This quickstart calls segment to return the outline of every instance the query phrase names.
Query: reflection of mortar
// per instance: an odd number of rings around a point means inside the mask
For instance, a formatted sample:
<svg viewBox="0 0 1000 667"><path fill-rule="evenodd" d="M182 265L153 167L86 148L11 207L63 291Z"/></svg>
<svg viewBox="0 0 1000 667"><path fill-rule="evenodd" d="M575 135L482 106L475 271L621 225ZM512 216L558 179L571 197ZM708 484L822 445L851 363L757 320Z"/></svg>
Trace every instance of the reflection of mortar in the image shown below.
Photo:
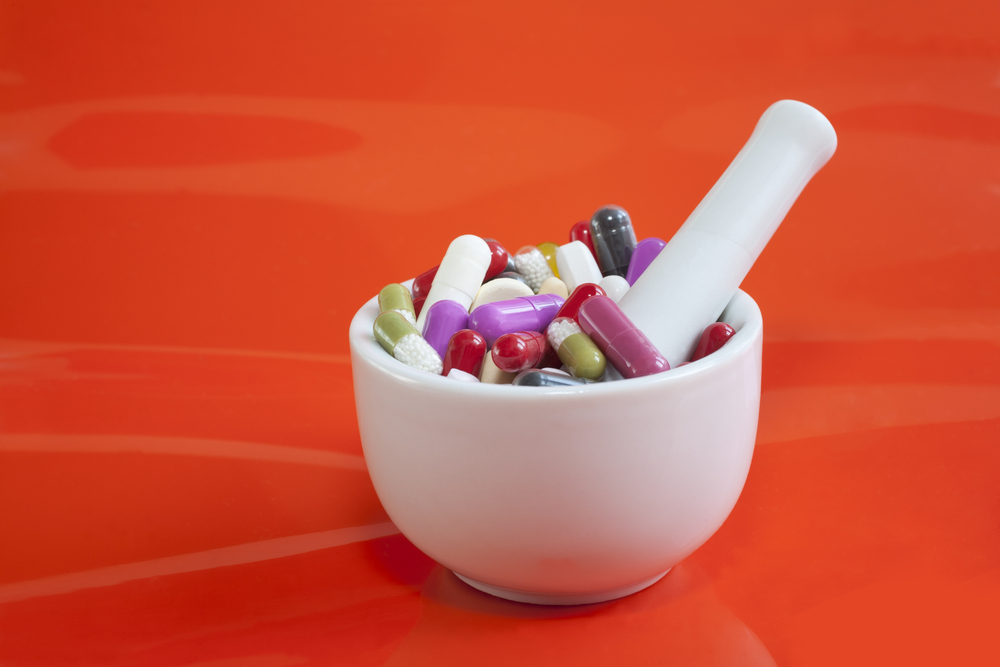
<svg viewBox="0 0 1000 667"><path fill-rule="evenodd" d="M647 587L703 543L719 528L734 506L745 482L754 446L760 394L762 319L755 301L738 291L721 317L739 332L719 352L682 368L634 380L574 387L523 388L458 382L414 370L385 353L371 335L378 309L374 297L357 312L349 331L358 418L366 461L378 496L395 524L415 545L479 589L510 599L549 604L578 604L614 599Z"/></svg>

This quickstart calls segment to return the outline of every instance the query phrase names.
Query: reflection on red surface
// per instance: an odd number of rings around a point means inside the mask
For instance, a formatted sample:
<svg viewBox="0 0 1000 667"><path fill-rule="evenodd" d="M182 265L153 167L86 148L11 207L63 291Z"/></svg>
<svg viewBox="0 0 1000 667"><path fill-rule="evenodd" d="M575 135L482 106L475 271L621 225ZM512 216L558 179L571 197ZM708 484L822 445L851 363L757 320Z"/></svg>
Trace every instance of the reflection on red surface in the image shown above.
<svg viewBox="0 0 1000 667"><path fill-rule="evenodd" d="M49 144L51 151L74 166L83 169L136 167L140 168L190 166L273 160L331 154L355 148L363 141L355 132L329 125L297 119L228 114L133 112L86 113L53 137Z"/></svg>
<svg viewBox="0 0 1000 667"><path fill-rule="evenodd" d="M0 438L0 663L25 666L78 665L248 666L427 664L998 664L1000 435L1000 129L997 5L842 1L788 7L787 3L466 4L191 1L57 3L0 3ZM540 609L496 600L467 588L393 532L363 468L345 335L354 310L390 281L405 280L436 264L453 237L472 232L514 247L567 236L570 225L611 201L628 208L639 236L669 238L722 173L768 103L787 97L805 100L830 116L840 136L839 152L802 195L742 286L760 303L765 319L764 383L757 451L743 496L719 533L657 585L621 602L576 609Z"/></svg>

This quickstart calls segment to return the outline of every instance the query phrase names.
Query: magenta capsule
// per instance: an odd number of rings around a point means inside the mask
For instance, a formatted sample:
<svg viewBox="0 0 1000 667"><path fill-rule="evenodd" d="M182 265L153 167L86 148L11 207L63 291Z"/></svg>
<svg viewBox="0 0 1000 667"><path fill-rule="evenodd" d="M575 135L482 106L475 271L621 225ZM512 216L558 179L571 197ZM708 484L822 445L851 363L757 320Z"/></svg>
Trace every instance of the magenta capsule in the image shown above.
<svg viewBox="0 0 1000 667"><path fill-rule="evenodd" d="M565 301L562 307L556 315L556 317L568 317L574 319L578 319L578 312L583 303L594 296L607 296L606 291L598 285L593 283L585 283L576 287L572 293Z"/></svg>
<svg viewBox="0 0 1000 667"><path fill-rule="evenodd" d="M435 266L414 278L411 288L411 293L414 301L425 298L429 292L434 278L440 266Z"/></svg>
<svg viewBox="0 0 1000 667"><path fill-rule="evenodd" d="M479 333L469 329L463 329L453 334L449 341L443 359L443 375L447 375L454 368L470 374L478 379L487 349L486 341Z"/></svg>
<svg viewBox="0 0 1000 667"><path fill-rule="evenodd" d="M731 326L723 322L715 322L707 327L703 333L693 354L690 361L695 361L700 359L713 353L725 345L736 332Z"/></svg>
<svg viewBox="0 0 1000 667"><path fill-rule="evenodd" d="M445 354L450 338L458 331L467 328L469 316L465 306L455 301L447 299L443 299L430 305L424 325L422 336L441 357Z"/></svg>
<svg viewBox="0 0 1000 667"><path fill-rule="evenodd" d="M522 331L544 331L565 301L555 294L545 294L520 297L510 300L495 302L479 306L471 313L467 327L481 333L490 347L501 335Z"/></svg>
<svg viewBox="0 0 1000 667"><path fill-rule="evenodd" d="M633 251L625 277L625 279L631 287L663 249L667 243L658 238L650 237L638 242Z"/></svg>
<svg viewBox="0 0 1000 667"><path fill-rule="evenodd" d="M580 308L578 322L583 331L589 336L618 372L626 379L640 377L669 370L669 364L643 333L627 318L610 297L604 296L594 296L586 301Z"/></svg>
<svg viewBox="0 0 1000 667"><path fill-rule="evenodd" d="M515 373L539 366L546 356L550 347L544 334L534 331L509 333L499 337L494 344L491 351L493 362L500 370L510 373Z"/></svg>

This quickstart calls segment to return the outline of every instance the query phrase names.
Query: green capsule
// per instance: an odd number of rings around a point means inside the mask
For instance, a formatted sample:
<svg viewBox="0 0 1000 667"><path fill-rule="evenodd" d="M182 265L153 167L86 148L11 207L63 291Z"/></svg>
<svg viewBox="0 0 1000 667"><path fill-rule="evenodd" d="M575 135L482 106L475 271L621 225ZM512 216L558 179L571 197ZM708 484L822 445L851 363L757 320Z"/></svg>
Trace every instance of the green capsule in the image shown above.
<svg viewBox="0 0 1000 667"><path fill-rule="evenodd" d="M606 366L606 358L590 337L583 333L575 333L565 338L559 348L558 353L559 358L575 377L583 378L596 381L603 376Z"/></svg>
<svg viewBox="0 0 1000 667"><path fill-rule="evenodd" d="M400 284L396 283L385 286L379 293L378 298L378 302L380 313L384 313L392 311L397 312L405 318L411 323L415 324L416 320L416 316L410 292L407 288Z"/></svg>
<svg viewBox="0 0 1000 667"><path fill-rule="evenodd" d="M374 337L388 353L393 354L396 345L406 336L412 334L420 335L415 326L406 320L400 313L391 310L380 315L375 320L373 329Z"/></svg>

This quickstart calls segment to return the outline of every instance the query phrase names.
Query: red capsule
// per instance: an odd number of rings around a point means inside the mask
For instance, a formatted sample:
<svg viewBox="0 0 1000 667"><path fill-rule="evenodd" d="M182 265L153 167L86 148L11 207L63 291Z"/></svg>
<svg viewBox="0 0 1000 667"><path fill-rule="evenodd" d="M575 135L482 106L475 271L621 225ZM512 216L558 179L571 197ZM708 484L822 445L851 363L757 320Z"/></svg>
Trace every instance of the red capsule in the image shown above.
<svg viewBox="0 0 1000 667"><path fill-rule="evenodd" d="M595 296L607 296L606 291L598 285L594 283L585 283L576 287L576 288L565 301L563 305L557 313L555 317L567 317L577 320L580 307L589 299Z"/></svg>
<svg viewBox="0 0 1000 667"><path fill-rule="evenodd" d="M586 245L594 257L597 262L597 255L591 237L590 223L589 220L584 220L574 224L570 231L570 241L581 241Z"/></svg>
<svg viewBox="0 0 1000 667"><path fill-rule="evenodd" d="M440 266L436 266L419 275L413 280L411 291L414 302L418 299L426 297L430 290L434 278Z"/></svg>
<svg viewBox="0 0 1000 667"><path fill-rule="evenodd" d="M426 300L426 296L422 296L412 300L414 311L414 317L418 317Z"/></svg>
<svg viewBox="0 0 1000 667"><path fill-rule="evenodd" d="M451 369L457 369L473 375L478 378L480 373L487 349L486 341L479 333L469 329L463 329L453 334L449 340L443 359L443 375L447 376Z"/></svg>
<svg viewBox="0 0 1000 667"><path fill-rule="evenodd" d="M547 347L547 351L538 365L537 368L548 368L557 369L564 365L558 355L558 351L549 344Z"/></svg>
<svg viewBox="0 0 1000 667"><path fill-rule="evenodd" d="M484 282L492 279L502 272L506 270L509 259L509 254L507 250L495 240L491 239L484 239L491 250L491 262L484 279Z"/></svg>
<svg viewBox="0 0 1000 667"><path fill-rule="evenodd" d="M715 322L707 327L703 333L695 350L690 361L696 361L716 351L725 345L736 332L731 326L723 322Z"/></svg>
<svg viewBox="0 0 1000 667"><path fill-rule="evenodd" d="M506 334L498 338L494 344L491 354L494 364L504 372L515 373L538 366L546 355L549 345L543 333L532 331Z"/></svg>

